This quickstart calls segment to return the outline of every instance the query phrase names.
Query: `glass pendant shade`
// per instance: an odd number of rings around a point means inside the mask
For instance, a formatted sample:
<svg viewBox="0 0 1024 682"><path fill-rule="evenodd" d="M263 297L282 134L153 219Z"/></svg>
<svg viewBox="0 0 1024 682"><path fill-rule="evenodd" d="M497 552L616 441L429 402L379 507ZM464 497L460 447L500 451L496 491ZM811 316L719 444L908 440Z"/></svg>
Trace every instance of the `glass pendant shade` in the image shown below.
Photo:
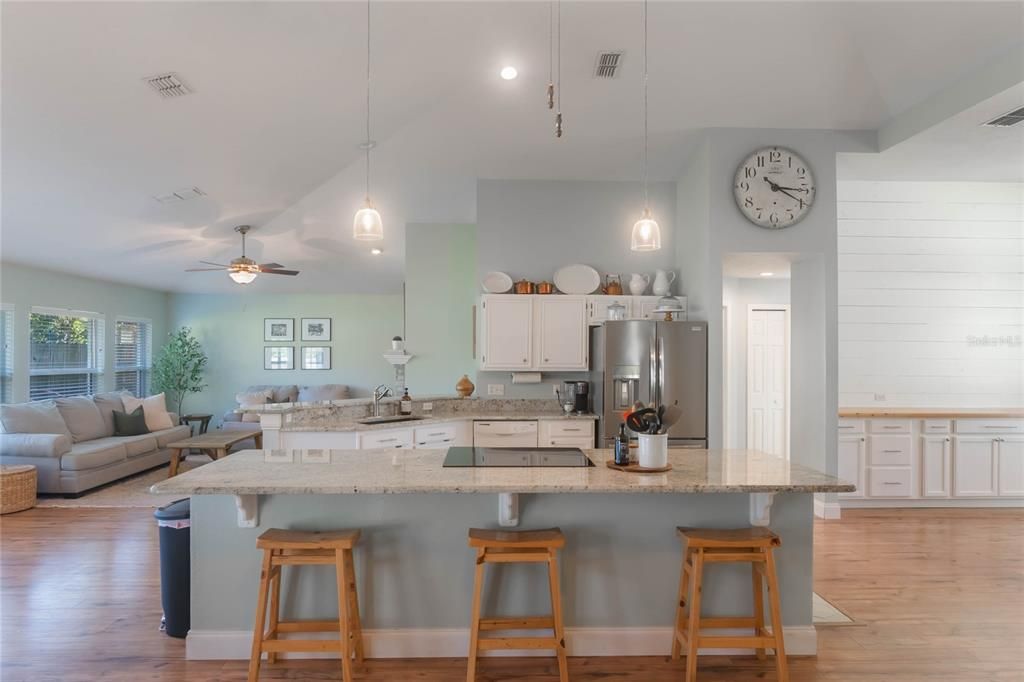
<svg viewBox="0 0 1024 682"><path fill-rule="evenodd" d="M229 276L235 283L242 284L248 284L255 280L257 276L257 272L242 270L230 271Z"/></svg>
<svg viewBox="0 0 1024 682"><path fill-rule="evenodd" d="M371 204L368 199L366 205L355 214L353 229L353 236L356 240L375 241L383 240L383 226L381 217L378 211Z"/></svg>
<svg viewBox="0 0 1024 682"><path fill-rule="evenodd" d="M645 208L641 219L636 222L632 229L631 246L631 250L636 251L648 251L659 250L661 247L661 241L660 228L657 222L653 219L649 208Z"/></svg>

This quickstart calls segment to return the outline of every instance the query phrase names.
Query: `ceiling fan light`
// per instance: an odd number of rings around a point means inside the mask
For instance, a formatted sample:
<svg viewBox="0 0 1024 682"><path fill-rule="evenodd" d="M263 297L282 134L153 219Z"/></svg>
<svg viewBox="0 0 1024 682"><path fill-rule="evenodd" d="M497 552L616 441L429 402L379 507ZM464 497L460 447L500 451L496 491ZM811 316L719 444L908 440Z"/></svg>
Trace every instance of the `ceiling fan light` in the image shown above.
<svg viewBox="0 0 1024 682"><path fill-rule="evenodd" d="M248 284L252 282L256 279L258 273L253 271L245 270L233 270L229 272L229 276L235 283L242 284Z"/></svg>
<svg viewBox="0 0 1024 682"><path fill-rule="evenodd" d="M367 200L367 204L355 214L353 226L353 236L355 240L372 241L378 241L384 239L382 219L378 211Z"/></svg>
<svg viewBox="0 0 1024 682"><path fill-rule="evenodd" d="M632 228L631 245L631 250L636 251L652 251L661 249L661 241L660 228L658 224L653 218L649 208L645 208L641 219L636 222Z"/></svg>

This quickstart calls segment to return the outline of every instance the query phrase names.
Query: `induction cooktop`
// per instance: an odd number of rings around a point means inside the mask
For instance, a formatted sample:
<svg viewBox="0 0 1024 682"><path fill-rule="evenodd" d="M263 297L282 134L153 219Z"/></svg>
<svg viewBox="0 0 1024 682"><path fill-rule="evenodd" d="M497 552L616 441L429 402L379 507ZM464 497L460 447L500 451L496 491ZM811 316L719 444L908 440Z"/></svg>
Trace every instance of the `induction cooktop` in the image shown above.
<svg viewBox="0 0 1024 682"><path fill-rule="evenodd" d="M443 467L588 467L595 466L579 448L505 448L456 446L449 448Z"/></svg>

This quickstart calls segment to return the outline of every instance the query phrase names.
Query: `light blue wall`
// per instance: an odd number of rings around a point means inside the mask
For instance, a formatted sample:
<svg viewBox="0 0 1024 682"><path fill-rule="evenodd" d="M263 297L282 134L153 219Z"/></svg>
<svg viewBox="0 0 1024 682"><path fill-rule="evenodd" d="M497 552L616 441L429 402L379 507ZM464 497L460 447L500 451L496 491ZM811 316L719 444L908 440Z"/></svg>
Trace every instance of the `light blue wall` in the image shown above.
<svg viewBox="0 0 1024 682"><path fill-rule="evenodd" d="M287 384L310 385L337 383L350 385L353 397L369 395L376 384L393 382L394 371L381 355L390 348L391 337L402 334L402 297L398 295L355 295L333 294L272 295L248 292L230 295L170 294L169 321L173 328L188 326L195 332L209 358L206 391L185 399L185 411L213 413L216 418L235 406L234 395L251 384ZM332 342L322 344L299 341L299 324L302 317L332 317ZM295 318L296 342L278 344L263 341L264 318L271 317ZM300 348L305 345L329 345L332 349L332 370L299 370ZM296 370L263 370L264 346L287 345L295 347Z"/></svg>
<svg viewBox="0 0 1024 682"><path fill-rule="evenodd" d="M153 349L155 353L166 336L168 328L168 295L161 291L77 276L43 269L8 263L0 263L0 302L14 307L15 317L12 338L13 368L12 401L28 400L29 332L29 314L33 306L71 309L103 314L105 321L104 364L105 371L102 380L104 390L113 390L114 322L119 317L145 318L153 322Z"/></svg>

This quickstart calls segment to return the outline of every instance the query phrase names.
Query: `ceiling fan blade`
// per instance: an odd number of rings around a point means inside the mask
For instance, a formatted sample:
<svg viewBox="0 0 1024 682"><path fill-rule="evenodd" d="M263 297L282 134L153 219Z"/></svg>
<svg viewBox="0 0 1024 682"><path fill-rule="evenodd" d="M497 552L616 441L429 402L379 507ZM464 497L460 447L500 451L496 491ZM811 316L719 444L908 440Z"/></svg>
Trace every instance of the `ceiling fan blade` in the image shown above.
<svg viewBox="0 0 1024 682"><path fill-rule="evenodd" d="M299 274L299 271L295 270L271 269L260 267L260 273L285 275L294 276Z"/></svg>
<svg viewBox="0 0 1024 682"><path fill-rule="evenodd" d="M229 269L225 267L211 267L209 268L196 268L186 269L185 272L190 272L211 271L223 271Z"/></svg>
<svg viewBox="0 0 1024 682"><path fill-rule="evenodd" d="M274 262L269 263L260 264L260 268L276 269L280 269L284 267L282 264Z"/></svg>
<svg viewBox="0 0 1024 682"><path fill-rule="evenodd" d="M227 268L231 266L227 265L221 264L207 261L201 261L199 262L208 265L216 266L222 268Z"/></svg>

